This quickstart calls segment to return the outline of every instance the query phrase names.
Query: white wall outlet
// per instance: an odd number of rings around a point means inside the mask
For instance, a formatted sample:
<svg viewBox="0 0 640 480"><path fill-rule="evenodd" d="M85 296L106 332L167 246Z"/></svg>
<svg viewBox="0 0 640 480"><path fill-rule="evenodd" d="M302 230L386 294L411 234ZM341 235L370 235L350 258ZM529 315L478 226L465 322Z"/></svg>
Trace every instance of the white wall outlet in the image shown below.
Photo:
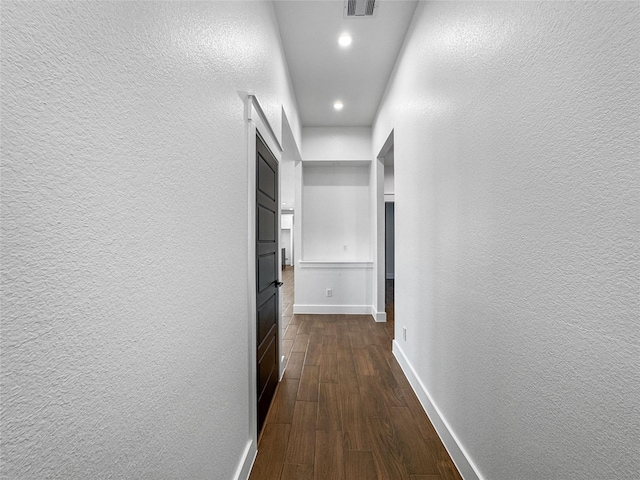
<svg viewBox="0 0 640 480"><path fill-rule="evenodd" d="M403 326L403 340L406 341L407 339L407 330L406 326Z"/></svg>
<svg viewBox="0 0 640 480"><path fill-rule="evenodd" d="M345 244L343 247L343 250L346 251L348 250L348 245Z"/></svg>
<svg viewBox="0 0 640 480"><path fill-rule="evenodd" d="M332 295L332 290L331 288L327 288L326 291L326 295L327 297L331 297Z"/></svg>

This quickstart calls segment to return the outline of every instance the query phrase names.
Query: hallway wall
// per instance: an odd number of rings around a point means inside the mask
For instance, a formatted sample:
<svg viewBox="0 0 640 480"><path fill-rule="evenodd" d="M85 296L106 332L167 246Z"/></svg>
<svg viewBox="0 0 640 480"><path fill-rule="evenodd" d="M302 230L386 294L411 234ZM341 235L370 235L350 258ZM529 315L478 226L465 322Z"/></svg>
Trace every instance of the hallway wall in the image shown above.
<svg viewBox="0 0 640 480"><path fill-rule="evenodd" d="M265 2L2 2L2 327L2 476L8 478L148 478L233 479L249 440L249 331L247 243L247 125L241 91L255 93L280 138L283 106L299 145L300 125L271 3Z"/></svg>
<svg viewBox="0 0 640 480"><path fill-rule="evenodd" d="M412 369L423 400L429 397L481 476L490 480L639 478L640 471L638 399L640 395L639 260L639 70L639 3L430 2L419 5L375 122L373 153L379 152L390 131L394 129L396 230L395 351ZM402 341L402 327L407 326L407 341Z"/></svg>
<svg viewBox="0 0 640 480"><path fill-rule="evenodd" d="M371 184L371 129L360 127L340 128L304 127L302 137L302 161L299 205L300 217L300 239L299 260L296 264L294 313L350 313L357 314L370 313L373 307L372 290L373 253L371 196L373 188ZM327 296L327 289L331 289L331 296Z"/></svg>

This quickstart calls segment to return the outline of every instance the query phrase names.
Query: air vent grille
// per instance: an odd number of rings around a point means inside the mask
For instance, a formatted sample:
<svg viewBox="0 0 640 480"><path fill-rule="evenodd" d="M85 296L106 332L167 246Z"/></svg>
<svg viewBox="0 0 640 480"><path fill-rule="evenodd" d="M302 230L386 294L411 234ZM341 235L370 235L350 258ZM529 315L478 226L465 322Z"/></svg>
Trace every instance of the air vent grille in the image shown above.
<svg viewBox="0 0 640 480"><path fill-rule="evenodd" d="M373 16L375 9L375 0L347 0L346 11L346 17L368 17Z"/></svg>

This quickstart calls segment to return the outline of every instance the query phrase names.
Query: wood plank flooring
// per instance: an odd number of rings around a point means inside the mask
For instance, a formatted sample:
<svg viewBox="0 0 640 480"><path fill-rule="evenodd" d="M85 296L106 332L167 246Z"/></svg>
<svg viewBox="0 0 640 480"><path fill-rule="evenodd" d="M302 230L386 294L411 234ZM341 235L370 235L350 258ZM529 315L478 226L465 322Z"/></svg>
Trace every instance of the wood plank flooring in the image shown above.
<svg viewBox="0 0 640 480"><path fill-rule="evenodd" d="M345 480L400 479L461 480L460 476L391 352L391 341L393 333L393 310L387 309L389 323L375 323L372 317L364 315L290 315L283 340L288 340L284 353L288 358L287 368L272 403L259 444L260 448L249 480ZM293 282L293 268L288 267L282 280Z"/></svg>

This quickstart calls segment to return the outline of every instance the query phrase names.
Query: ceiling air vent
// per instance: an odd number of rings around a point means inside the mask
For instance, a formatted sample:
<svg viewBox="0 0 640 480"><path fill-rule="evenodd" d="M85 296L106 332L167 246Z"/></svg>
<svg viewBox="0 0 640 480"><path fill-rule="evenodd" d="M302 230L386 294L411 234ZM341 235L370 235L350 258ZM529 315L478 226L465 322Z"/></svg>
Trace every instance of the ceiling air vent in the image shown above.
<svg viewBox="0 0 640 480"><path fill-rule="evenodd" d="M373 16L376 9L375 0L345 0L345 18L364 18Z"/></svg>

